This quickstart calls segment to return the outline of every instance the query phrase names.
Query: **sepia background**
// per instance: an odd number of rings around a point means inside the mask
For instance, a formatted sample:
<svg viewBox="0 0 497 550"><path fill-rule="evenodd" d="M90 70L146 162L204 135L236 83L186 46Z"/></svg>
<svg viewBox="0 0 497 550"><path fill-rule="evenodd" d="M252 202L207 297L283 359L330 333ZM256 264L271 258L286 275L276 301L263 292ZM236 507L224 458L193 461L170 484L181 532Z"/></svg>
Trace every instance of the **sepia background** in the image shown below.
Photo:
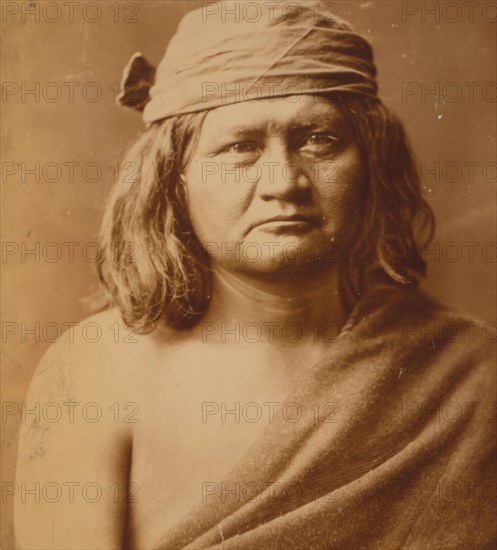
<svg viewBox="0 0 497 550"><path fill-rule="evenodd" d="M156 65L182 14L202 5L201 1L76 2L71 22L66 6L57 22L57 8L41 6L52 2L2 2L2 189L3 193L2 250L2 402L21 403L34 368L60 325L83 320L90 313L85 299L95 290L95 243L104 202L116 173L115 160L143 128L139 114L117 107L116 95L123 68L132 54L139 50ZM378 68L381 97L404 121L420 165L426 195L437 216L438 230L428 257L429 275L423 286L447 303L491 324L496 321L496 241L495 97L496 65L495 2L480 2L473 11L456 9L455 2L354 1L332 2L336 13L349 21L373 43ZM14 481L19 415L2 414L2 482ZM3 498L2 548L13 548L11 498ZM20 3L41 15L22 17ZM439 87L441 98L429 92ZM426 4L434 11L425 13Z"/></svg>

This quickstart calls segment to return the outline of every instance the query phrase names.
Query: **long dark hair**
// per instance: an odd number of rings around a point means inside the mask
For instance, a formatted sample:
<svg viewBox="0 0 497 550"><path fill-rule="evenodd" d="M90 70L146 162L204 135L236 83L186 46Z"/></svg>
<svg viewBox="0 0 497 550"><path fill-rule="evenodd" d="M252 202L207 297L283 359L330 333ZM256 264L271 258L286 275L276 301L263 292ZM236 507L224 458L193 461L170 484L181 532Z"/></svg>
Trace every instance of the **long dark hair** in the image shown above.
<svg viewBox="0 0 497 550"><path fill-rule="evenodd" d="M173 117L153 123L130 149L121 166L126 167L109 200L101 229L102 256L98 267L100 278L106 290L109 305L118 306L126 324L141 332L150 332L161 319L174 328L183 328L194 325L206 310L210 296L209 260L193 232L188 217L184 184L181 173L188 155L198 138L206 111ZM350 118L368 173L366 205L360 231L340 267L341 293L345 305L349 309L365 290L372 273L382 272L399 284L415 285L425 273L425 265L420 252L432 239L434 228L434 215L422 196L419 178L402 124L378 99L343 94L329 99L341 107ZM129 166L135 171L135 177L129 177Z"/></svg>

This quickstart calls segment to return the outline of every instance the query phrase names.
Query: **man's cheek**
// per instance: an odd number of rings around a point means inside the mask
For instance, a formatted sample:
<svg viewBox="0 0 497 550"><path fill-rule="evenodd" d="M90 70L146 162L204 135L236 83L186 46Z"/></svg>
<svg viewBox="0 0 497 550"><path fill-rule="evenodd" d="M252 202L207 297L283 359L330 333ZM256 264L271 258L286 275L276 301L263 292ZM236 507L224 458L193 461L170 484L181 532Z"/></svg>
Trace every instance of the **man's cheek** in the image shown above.
<svg viewBox="0 0 497 550"><path fill-rule="evenodd" d="M195 211L191 213L190 217L193 229L200 242L212 243L216 243L220 244L228 239L229 229L229 225L217 205L210 201L205 201L202 205L198 206Z"/></svg>

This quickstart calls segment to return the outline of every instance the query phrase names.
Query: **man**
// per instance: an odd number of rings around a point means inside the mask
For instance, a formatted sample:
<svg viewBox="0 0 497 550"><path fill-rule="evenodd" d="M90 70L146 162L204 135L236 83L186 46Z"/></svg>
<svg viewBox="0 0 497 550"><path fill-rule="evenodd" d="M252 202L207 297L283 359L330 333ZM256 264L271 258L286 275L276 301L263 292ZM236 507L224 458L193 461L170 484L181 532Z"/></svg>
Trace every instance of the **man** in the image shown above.
<svg viewBox="0 0 497 550"><path fill-rule="evenodd" d="M110 201L101 235L105 251L100 273L115 308L93 317L92 322L115 329L95 345L80 341L57 345L48 352L34 377L27 402L97 403L105 413L93 423L86 417L51 423L44 419L24 428L21 438L18 479L22 483L74 488L72 503L56 498L16 503L17 530L21 547L100 548L490 548L496 540L493 524L495 439L491 411L495 383L484 333L478 324L450 313L415 287L425 268L418 251L433 222L415 173L403 169L412 161L401 126L378 99L371 47L345 23L330 16L323 5L300 2L297 18L262 2L262 16L257 22L216 18L206 20L203 9L186 15L156 74L142 56L134 56L127 70L122 103L142 109L148 128L126 159L138 169L136 178L123 178ZM123 410L140 413L128 423L114 412ZM134 327L133 344L125 344L126 327ZM448 414L456 404L460 415Z"/></svg>

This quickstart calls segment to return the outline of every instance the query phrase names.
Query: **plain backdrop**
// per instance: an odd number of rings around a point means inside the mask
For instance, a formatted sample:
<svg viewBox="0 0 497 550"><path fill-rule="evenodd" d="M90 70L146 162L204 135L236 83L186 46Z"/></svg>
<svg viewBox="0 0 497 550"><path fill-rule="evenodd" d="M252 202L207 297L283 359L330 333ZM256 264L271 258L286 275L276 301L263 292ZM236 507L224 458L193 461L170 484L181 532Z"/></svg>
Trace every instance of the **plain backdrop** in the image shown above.
<svg viewBox="0 0 497 550"><path fill-rule="evenodd" d="M70 23L66 7L60 20L53 22L7 15L2 34L2 171L4 252L13 253L2 259L4 335L2 345L2 401L21 403L34 369L56 331L42 330L49 323L79 322L89 314L83 298L95 290L95 266L89 260L96 250L86 243L95 242L105 199L113 183L115 159L143 129L139 114L116 106L115 98L123 67L134 52L140 51L157 64L182 14L203 3L195 1L98 2L102 13L98 22L84 21L82 9L88 4L80 0ZM472 16L465 9L459 18L455 2L335 1L338 15L352 22L373 44L378 68L381 98L403 119L418 159L425 172L423 179L426 195L437 216L438 227L432 254L428 254L429 274L424 286L447 303L486 322L496 322L495 265L496 211L495 160L495 90L496 72L496 26L487 19L495 18L495 9L480 10L487 2L480 2ZM3 481L13 481L19 414L3 417ZM3 506L2 548L12 548L11 497ZM47 261L57 256L57 244L74 243L74 259L69 257L67 244L61 261ZM22 164L30 171L40 162L40 182L33 173L22 173ZM40 258L20 252L40 246ZM86 6L86 19L94 20L99 12ZM20 93L39 86L40 98ZM439 86L443 97L423 93ZM423 13L422 4L432 5L435 15ZM34 328L40 323L40 337L23 331ZM64 171L60 181L46 181L56 179L58 167ZM60 88L64 92L60 100L54 101ZM54 20L54 8L45 14ZM98 165L103 173L99 178L94 163ZM15 162L19 172L10 176ZM71 182L69 167L75 167ZM17 334L7 333L17 327Z"/></svg>

